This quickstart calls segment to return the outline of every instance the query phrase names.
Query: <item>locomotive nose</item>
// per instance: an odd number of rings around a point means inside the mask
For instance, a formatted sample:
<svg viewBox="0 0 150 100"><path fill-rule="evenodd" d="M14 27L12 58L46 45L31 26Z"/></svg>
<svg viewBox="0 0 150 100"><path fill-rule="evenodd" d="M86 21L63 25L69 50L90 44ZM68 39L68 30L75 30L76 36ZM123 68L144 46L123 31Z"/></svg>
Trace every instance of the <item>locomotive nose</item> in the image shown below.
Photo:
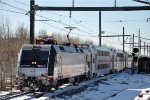
<svg viewBox="0 0 150 100"><path fill-rule="evenodd" d="M41 77L41 75L42 75L46 76L47 74L47 68L19 68L19 70L18 70L21 75L23 76L23 75L27 77Z"/></svg>

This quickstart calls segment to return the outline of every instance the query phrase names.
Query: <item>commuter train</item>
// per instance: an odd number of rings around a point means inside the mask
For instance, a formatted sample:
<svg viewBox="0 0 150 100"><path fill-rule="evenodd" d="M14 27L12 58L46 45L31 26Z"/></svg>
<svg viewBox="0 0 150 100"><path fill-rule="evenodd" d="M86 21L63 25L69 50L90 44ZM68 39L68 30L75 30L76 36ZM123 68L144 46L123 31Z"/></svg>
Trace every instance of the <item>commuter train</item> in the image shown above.
<svg viewBox="0 0 150 100"><path fill-rule="evenodd" d="M46 44L25 44L21 49L18 58L17 73L18 71L18 79L19 89L22 91L28 90L41 91L51 91L52 88L58 89L59 86L66 83L71 83L75 85L82 81L84 81L90 79L94 77L97 77L111 73L118 72L123 70L126 68L131 68L131 62L132 58L131 54L127 53L124 53L120 51L113 49L91 45L83 44L85 45L79 45L74 47L72 46L58 45L52 44L54 45Z"/></svg>

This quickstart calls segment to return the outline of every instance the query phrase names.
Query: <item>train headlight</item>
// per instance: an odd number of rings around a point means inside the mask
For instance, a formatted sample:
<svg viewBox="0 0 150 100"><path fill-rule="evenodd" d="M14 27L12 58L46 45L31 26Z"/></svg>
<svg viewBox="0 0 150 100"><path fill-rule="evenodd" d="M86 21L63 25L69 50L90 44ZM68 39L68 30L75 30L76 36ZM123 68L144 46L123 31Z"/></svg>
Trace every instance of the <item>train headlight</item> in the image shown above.
<svg viewBox="0 0 150 100"><path fill-rule="evenodd" d="M35 65L38 63L35 61L33 61L32 64Z"/></svg>

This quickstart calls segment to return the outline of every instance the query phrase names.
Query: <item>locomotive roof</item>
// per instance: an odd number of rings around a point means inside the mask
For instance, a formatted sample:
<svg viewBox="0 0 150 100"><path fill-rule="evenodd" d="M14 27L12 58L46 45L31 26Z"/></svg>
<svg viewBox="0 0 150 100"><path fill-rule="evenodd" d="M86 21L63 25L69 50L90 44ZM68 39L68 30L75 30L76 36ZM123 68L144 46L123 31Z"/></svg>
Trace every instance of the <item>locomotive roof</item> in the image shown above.
<svg viewBox="0 0 150 100"><path fill-rule="evenodd" d="M86 49L82 48L76 48L72 46L68 46L60 45L53 45L53 46L57 52L65 52L78 53L88 53L88 51Z"/></svg>
<svg viewBox="0 0 150 100"><path fill-rule="evenodd" d="M51 46L52 45L45 45L33 44L25 44L22 46L22 50L30 50L35 48L36 49L45 50L49 50Z"/></svg>
<svg viewBox="0 0 150 100"><path fill-rule="evenodd" d="M40 48L40 50L51 50L49 49L53 46L57 53L58 52L65 52L78 53L88 53L89 51L85 48L76 48L72 46L57 45L47 45L43 44L45 45L37 44L25 44L22 46L22 50L32 50L35 46L36 49Z"/></svg>

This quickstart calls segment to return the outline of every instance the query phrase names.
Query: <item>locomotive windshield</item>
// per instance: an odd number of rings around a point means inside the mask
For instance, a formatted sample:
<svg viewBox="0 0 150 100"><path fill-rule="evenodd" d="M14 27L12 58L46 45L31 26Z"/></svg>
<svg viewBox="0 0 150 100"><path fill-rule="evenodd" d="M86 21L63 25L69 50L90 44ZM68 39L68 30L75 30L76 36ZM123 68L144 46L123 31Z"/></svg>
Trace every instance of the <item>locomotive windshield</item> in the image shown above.
<svg viewBox="0 0 150 100"><path fill-rule="evenodd" d="M49 51L34 50L23 50L22 52L21 59L20 63L21 67L41 67L39 68L43 67L47 67L47 64L49 55Z"/></svg>

